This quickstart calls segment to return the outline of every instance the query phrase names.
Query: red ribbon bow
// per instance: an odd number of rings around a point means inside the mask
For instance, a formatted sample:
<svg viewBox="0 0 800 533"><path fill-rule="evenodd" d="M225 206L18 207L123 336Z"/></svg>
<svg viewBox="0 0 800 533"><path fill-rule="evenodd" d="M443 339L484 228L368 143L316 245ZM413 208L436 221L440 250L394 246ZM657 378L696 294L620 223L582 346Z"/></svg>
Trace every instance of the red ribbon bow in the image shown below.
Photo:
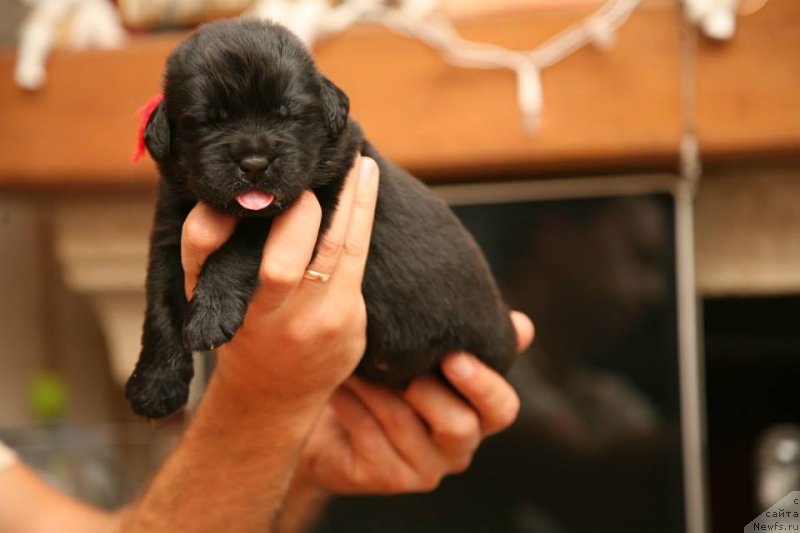
<svg viewBox="0 0 800 533"><path fill-rule="evenodd" d="M137 145L132 157L132 162L138 162L147 150L144 140L144 133L151 116L159 104L163 99L163 94L160 93L150 98L137 112L141 115L141 120L138 131L137 140Z"/></svg>

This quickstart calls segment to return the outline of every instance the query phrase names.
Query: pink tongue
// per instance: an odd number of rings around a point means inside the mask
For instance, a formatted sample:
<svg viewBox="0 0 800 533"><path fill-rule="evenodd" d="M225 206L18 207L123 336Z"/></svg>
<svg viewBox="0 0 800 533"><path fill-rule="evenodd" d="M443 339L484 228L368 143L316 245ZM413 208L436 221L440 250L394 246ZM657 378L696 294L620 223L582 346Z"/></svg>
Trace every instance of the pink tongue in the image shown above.
<svg viewBox="0 0 800 533"><path fill-rule="evenodd" d="M256 190L253 190L235 197L237 201L243 208L255 211L263 209L270 205L274 199L274 195Z"/></svg>

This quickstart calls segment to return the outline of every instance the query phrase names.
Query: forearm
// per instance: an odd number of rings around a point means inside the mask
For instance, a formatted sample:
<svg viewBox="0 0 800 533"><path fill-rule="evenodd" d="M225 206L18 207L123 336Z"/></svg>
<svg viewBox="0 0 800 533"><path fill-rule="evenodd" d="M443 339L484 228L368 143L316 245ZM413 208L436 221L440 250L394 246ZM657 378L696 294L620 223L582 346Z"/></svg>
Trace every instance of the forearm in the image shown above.
<svg viewBox="0 0 800 533"><path fill-rule="evenodd" d="M53 531L83 533L98 533L113 532L118 530L121 515L108 512L88 506L61 493L50 486L24 464L18 463L0 473L0 531L24 533L41 533Z"/></svg>
<svg viewBox="0 0 800 533"><path fill-rule="evenodd" d="M132 532L217 531L265 531L273 523L288 489L302 445L326 398L322 395L314 398L292 399L273 399L244 384L230 382L216 373L189 429L127 517L123 530ZM235 353L225 353L220 356L237 357Z"/></svg>

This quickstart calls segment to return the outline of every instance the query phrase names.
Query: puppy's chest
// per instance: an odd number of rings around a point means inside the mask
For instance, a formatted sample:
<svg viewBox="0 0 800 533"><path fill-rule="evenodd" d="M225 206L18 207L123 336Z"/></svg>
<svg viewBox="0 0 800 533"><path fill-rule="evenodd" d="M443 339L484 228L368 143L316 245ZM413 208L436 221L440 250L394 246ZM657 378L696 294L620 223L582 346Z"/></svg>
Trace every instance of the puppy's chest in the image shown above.
<svg viewBox="0 0 800 533"><path fill-rule="evenodd" d="M224 246L231 255L239 255L243 258L261 258L263 247L268 237L274 222L274 218L242 218L238 223L232 236ZM315 257L320 239L324 236L330 226L336 207L334 203L321 204L322 214L317 240L314 251Z"/></svg>

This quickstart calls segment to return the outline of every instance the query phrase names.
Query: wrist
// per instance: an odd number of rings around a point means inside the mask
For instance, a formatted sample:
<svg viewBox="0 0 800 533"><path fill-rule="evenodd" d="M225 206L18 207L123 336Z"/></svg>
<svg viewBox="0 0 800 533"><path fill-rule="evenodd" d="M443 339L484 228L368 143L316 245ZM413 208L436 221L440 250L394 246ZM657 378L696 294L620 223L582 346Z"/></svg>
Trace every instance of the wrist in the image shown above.
<svg viewBox="0 0 800 533"><path fill-rule="evenodd" d="M301 409L310 408L319 411L328 401L340 383L327 375L322 377L310 373L292 372L281 367L271 368L268 360L259 360L258 356L243 352L230 344L219 348L214 377L219 383L219 388L232 398L247 405L261 406L266 403L284 406L291 409ZM292 357L292 354L279 354L283 357Z"/></svg>

